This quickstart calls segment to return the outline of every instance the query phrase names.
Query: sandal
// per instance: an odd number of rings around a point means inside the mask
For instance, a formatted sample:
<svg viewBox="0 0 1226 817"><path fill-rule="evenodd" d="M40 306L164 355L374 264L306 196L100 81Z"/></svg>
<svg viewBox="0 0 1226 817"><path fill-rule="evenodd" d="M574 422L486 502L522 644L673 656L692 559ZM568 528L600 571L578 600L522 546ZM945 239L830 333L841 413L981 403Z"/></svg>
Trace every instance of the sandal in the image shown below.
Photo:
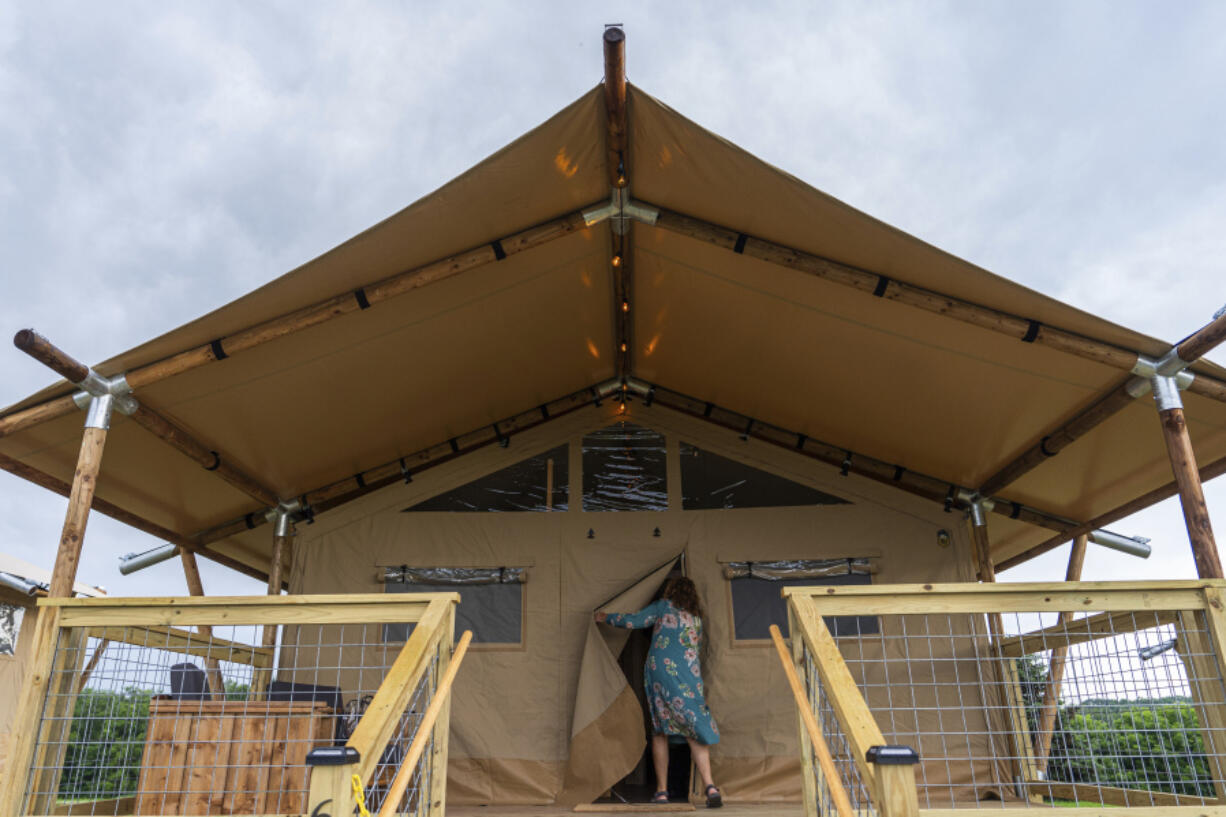
<svg viewBox="0 0 1226 817"><path fill-rule="evenodd" d="M705 790L706 798L706 806L709 808L718 808L723 805L721 793L717 787L713 785L708 785Z"/></svg>
<svg viewBox="0 0 1226 817"><path fill-rule="evenodd" d="M669 793L665 790L655 792L651 799L651 803L656 804L669 804Z"/></svg>

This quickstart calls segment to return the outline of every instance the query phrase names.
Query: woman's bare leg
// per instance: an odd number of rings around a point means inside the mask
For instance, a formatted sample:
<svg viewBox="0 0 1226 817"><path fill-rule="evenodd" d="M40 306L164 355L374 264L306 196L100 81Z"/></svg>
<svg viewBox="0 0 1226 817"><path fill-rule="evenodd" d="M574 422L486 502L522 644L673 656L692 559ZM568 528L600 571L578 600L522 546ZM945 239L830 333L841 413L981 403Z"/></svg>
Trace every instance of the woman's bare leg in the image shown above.
<svg viewBox="0 0 1226 817"><path fill-rule="evenodd" d="M699 743L693 739L687 738L691 752L691 755L702 779L704 787L714 785L711 772L710 761L709 747Z"/></svg>
<svg viewBox="0 0 1226 817"><path fill-rule="evenodd" d="M656 734L652 738L652 754L657 783L656 792L667 791L667 774L669 759L668 735Z"/></svg>

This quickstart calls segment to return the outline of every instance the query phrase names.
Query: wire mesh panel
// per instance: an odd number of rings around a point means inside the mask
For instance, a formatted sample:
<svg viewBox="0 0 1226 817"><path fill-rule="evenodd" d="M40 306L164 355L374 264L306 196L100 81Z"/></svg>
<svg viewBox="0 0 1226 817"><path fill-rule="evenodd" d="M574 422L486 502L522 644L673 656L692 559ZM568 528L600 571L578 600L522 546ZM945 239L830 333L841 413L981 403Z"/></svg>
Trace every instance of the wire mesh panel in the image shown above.
<svg viewBox="0 0 1226 817"><path fill-rule="evenodd" d="M875 817L877 812L872 803L868 787L861 775L851 746L822 684L814 657L810 650L802 642L801 651L801 665L803 685L808 694L809 706L816 715L819 728L826 742L839 777L838 784L825 778L813 747L809 749L815 755L811 758L815 781L814 793L818 815L833 815L837 813L835 801L832 792L832 785L841 785L846 793L853 809L859 817Z"/></svg>
<svg viewBox="0 0 1226 817"><path fill-rule="evenodd" d="M389 609L387 620L329 624L172 626L123 624L65 626L59 631L30 767L24 814L50 814L70 808L73 814L101 815L166 814L298 814L307 812L312 777L307 755L315 748L344 744L365 714L405 647L384 641L389 624L416 620L427 602L411 601ZM414 737L437 682L439 661L450 651L451 632L430 642L429 650L417 660L412 689L369 775L365 792L368 805L377 810ZM430 785L428 763L417 763L419 777L401 800L399 814L417 814ZM266 628L276 628L275 644L264 646ZM325 619L344 618L339 604Z"/></svg>
<svg viewBox="0 0 1226 817"><path fill-rule="evenodd" d="M920 808L1090 804L1121 806L1195 806L1215 803L1226 790L1226 692L1211 614L1207 609L1178 611L978 612L885 613L896 602L882 597L878 626L859 635L840 633L837 649L886 742L915 747L922 762L915 768ZM806 683L832 748L839 743L841 726L821 694L820 679L809 669ZM817 609L828 616L837 606L815 599Z"/></svg>

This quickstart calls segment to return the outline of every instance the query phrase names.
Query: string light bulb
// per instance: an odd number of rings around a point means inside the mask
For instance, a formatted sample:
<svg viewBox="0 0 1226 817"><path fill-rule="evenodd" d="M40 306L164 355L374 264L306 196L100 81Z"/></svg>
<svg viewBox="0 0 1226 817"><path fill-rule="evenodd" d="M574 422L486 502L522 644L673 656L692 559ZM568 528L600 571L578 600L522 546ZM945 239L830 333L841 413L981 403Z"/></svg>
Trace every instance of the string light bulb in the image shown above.
<svg viewBox="0 0 1226 817"><path fill-rule="evenodd" d="M611 263L614 268L619 268L622 264L622 257L620 254L616 254L611 258Z"/></svg>
<svg viewBox="0 0 1226 817"><path fill-rule="evenodd" d="M623 353L627 351L628 347L627 343L623 342L622 342L620 346L620 349Z"/></svg>
<svg viewBox="0 0 1226 817"><path fill-rule="evenodd" d="M628 313L630 308L629 302L624 300L621 307L624 313Z"/></svg>

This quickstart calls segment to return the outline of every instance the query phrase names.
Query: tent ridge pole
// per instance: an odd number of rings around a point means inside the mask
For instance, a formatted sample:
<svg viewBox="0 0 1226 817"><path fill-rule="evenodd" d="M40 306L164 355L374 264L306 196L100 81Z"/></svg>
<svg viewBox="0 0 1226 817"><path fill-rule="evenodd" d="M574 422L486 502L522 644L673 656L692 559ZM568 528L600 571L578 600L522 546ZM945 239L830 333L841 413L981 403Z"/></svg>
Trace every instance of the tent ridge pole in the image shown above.
<svg viewBox="0 0 1226 817"><path fill-rule="evenodd" d="M905 304L985 329L1130 372L1146 358L1138 352L922 287L890 279L879 297ZM873 295L882 282L879 274L752 236L742 239L743 233L688 215L658 207L657 227L734 252L739 244L743 254ZM1188 387L1189 391L1226 403L1226 381L1202 374L1195 377ZM1216 320L1203 330L1205 340L1192 345L1186 340L1179 348L1189 347L1189 355L1209 340L1226 332Z"/></svg>
<svg viewBox="0 0 1226 817"><path fill-rule="evenodd" d="M613 292L613 354L617 362L617 373L624 378L631 369L631 310L632 254L630 245L629 224L624 212L629 175L626 77L625 72L625 33L619 26L607 26L603 32L604 78L603 84L607 124L606 137L607 171L618 213L610 219L611 255L610 263Z"/></svg>
<svg viewBox="0 0 1226 817"><path fill-rule="evenodd" d="M131 390L137 390L200 367L218 362L217 350L224 348L223 359L353 312L364 311L351 290L253 326L129 370L123 377ZM486 241L473 248L405 271L362 287L368 304L372 305L497 261L491 242ZM587 227L582 208L499 239L505 254L509 256L581 231ZM0 416L0 438L70 414L77 407L71 395L58 395L40 403ZM68 381L78 382L71 377L61 371Z"/></svg>

